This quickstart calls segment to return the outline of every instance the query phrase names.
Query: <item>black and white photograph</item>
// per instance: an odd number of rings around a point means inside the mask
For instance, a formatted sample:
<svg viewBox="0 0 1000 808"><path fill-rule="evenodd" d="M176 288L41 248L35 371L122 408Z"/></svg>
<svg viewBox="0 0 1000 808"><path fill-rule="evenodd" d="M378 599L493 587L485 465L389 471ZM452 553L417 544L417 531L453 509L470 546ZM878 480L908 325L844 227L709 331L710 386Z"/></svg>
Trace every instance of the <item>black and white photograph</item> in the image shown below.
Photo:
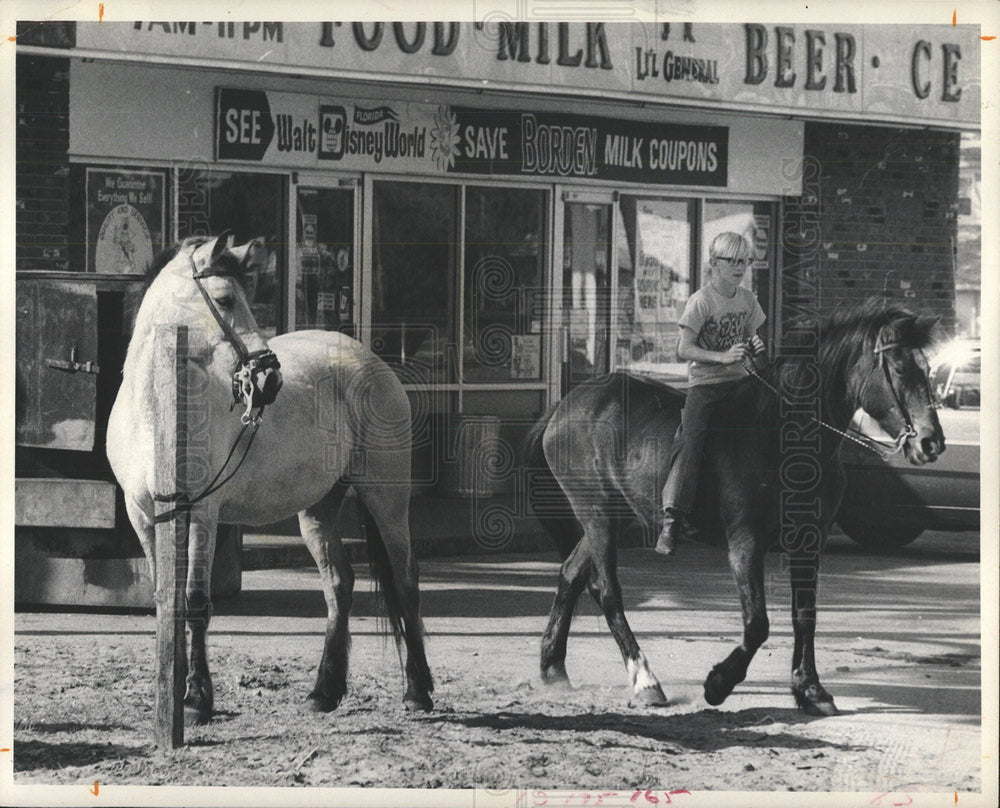
<svg viewBox="0 0 1000 808"><path fill-rule="evenodd" d="M3 338L16 371L5 392L0 731L0 805L439 806L995 806L998 798L998 540L1000 388L1000 6L993 2L854 3L474 0L433 3L36 3L1 0Z"/></svg>

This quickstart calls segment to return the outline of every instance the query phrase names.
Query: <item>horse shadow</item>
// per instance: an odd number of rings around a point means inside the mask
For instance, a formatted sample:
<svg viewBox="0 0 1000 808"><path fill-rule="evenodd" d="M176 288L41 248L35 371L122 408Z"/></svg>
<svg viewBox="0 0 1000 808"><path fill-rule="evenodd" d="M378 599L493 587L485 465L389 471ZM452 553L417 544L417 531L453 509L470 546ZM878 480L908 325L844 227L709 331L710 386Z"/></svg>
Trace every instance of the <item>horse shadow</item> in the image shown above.
<svg viewBox="0 0 1000 808"><path fill-rule="evenodd" d="M63 742L53 743L35 740L22 740L15 743L13 766L15 772L23 772L41 770L57 770L67 766L80 767L116 760L130 760L140 757L148 757L151 749L146 745L128 745L103 742Z"/></svg>
<svg viewBox="0 0 1000 808"><path fill-rule="evenodd" d="M799 725L821 719L808 716L793 708L755 708L729 712L707 708L699 711L674 714L631 712L590 712L566 715L559 715L542 712L523 712L501 711L489 714L449 714L423 717L418 720L455 724L471 729L491 729L501 733L509 731L536 731L542 734L557 732L586 734L611 733L628 736L637 742L637 748L648 749L650 742L661 743L675 752L714 752L736 747L751 747L804 750L831 748L841 751L864 751L869 747L842 743L781 732L764 732L764 724Z"/></svg>

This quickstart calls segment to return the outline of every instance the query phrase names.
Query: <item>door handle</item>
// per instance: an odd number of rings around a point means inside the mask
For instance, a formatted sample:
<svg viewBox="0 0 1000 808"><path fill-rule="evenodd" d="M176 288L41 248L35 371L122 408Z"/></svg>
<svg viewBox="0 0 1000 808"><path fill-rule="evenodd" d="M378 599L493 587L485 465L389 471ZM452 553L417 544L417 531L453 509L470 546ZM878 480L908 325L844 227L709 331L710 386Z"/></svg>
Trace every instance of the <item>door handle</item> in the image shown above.
<svg viewBox="0 0 1000 808"><path fill-rule="evenodd" d="M70 360L66 360L46 359L47 367L70 373L82 372L92 374L99 374L100 368L95 362L91 361L80 363L77 359L78 351L77 346L72 346L70 354Z"/></svg>

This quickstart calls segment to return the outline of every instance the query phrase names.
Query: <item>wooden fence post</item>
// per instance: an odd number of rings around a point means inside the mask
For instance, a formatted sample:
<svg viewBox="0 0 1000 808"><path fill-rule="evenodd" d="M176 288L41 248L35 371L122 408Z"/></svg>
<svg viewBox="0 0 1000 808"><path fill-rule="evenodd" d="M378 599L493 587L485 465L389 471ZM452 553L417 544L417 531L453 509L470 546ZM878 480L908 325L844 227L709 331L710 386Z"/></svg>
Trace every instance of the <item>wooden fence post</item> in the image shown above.
<svg viewBox="0 0 1000 808"><path fill-rule="evenodd" d="M183 702L187 667L185 633L185 598L187 574L189 513L181 512L155 526L156 558L155 604L156 608L156 681L155 741L160 749L171 749L182 746L184 742ZM153 380L158 402L155 423L154 457L155 469L155 494L188 493L186 476L189 468L187 460L188 440L187 424L189 383L187 326L157 326ZM180 503L173 501L155 503L156 515L168 512Z"/></svg>

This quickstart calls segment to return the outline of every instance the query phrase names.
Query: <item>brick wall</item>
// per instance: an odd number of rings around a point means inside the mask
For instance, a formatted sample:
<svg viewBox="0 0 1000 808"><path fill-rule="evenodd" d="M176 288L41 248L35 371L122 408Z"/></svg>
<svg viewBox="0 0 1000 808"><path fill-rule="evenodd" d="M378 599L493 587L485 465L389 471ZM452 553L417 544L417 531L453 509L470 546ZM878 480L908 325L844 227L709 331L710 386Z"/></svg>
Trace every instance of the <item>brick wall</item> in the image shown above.
<svg viewBox="0 0 1000 808"><path fill-rule="evenodd" d="M955 321L954 245L957 233L960 134L947 132L816 122L805 124L805 168L803 197L786 201L786 215L783 227L786 269L782 287L783 296L813 298L823 311L875 297L922 312L941 315L945 329L953 329ZM816 279L810 278L809 268L815 269Z"/></svg>
<svg viewBox="0 0 1000 808"><path fill-rule="evenodd" d="M69 225L70 173L68 159L69 137L69 59L18 55L16 74L16 267L20 270L69 270Z"/></svg>

